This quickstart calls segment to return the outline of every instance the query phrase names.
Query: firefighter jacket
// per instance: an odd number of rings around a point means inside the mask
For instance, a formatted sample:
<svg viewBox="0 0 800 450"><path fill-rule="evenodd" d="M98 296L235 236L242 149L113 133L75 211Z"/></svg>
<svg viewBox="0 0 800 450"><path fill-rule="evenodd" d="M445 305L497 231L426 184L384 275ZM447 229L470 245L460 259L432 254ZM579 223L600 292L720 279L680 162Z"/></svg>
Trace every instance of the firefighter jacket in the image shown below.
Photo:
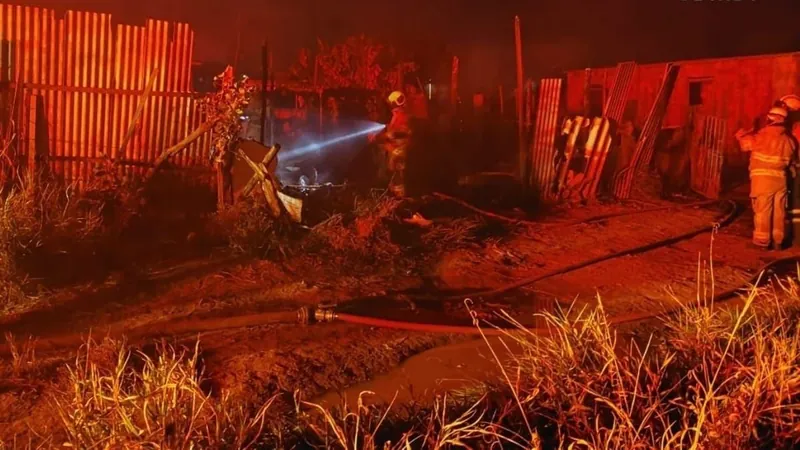
<svg viewBox="0 0 800 450"><path fill-rule="evenodd" d="M761 129L754 135L739 137L739 141L743 151L750 152L750 162L749 169L751 181L751 196L757 196L774 193L786 188L786 180L787 170L790 165L796 164L797 150L795 142L782 125L771 125Z"/></svg>
<svg viewBox="0 0 800 450"><path fill-rule="evenodd" d="M410 118L407 112L401 108L395 108L392 112L392 117L385 130L385 136L383 149L388 161L389 171L402 170L406 154L411 135Z"/></svg>

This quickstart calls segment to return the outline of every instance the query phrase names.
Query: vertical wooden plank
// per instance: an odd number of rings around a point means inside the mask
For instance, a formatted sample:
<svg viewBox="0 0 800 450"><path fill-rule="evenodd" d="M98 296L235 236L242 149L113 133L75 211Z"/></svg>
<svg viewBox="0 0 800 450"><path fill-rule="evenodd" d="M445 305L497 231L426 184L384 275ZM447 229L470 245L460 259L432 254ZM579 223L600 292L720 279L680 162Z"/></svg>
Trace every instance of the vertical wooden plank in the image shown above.
<svg viewBox="0 0 800 450"><path fill-rule="evenodd" d="M31 82L37 84L41 82L41 69L40 65L41 47L42 42L40 24L40 10L37 6L26 11L26 16L27 26L32 28L29 41L26 46L26 50L30 53L31 72L30 79ZM27 14L29 10L31 14L31 20L28 20Z"/></svg>
<svg viewBox="0 0 800 450"><path fill-rule="evenodd" d="M32 29L31 24L31 8L25 5L24 10L23 37L23 74L20 80L24 83L30 82L31 78L31 33Z"/></svg>
<svg viewBox="0 0 800 450"><path fill-rule="evenodd" d="M125 25L125 39L123 49L121 72L121 82L120 87L123 89L128 89L130 85L131 73L134 63L133 59L135 43L135 38L134 29L130 26ZM119 94L122 100L121 111L121 119L117 147L121 146L123 135L123 131L128 124L130 115L129 111L130 109L128 96L124 94ZM124 158L126 162L126 173L127 171L127 164L132 155L134 142L132 141L120 156L120 158Z"/></svg>
<svg viewBox="0 0 800 450"><path fill-rule="evenodd" d="M64 20L60 18L57 22L57 46L55 47L56 55L55 54L56 61L54 65L56 69L55 77L55 83L59 88L55 93L55 115L54 119L55 123L55 144L54 153L58 158L58 163L59 173L66 182L67 176L65 163L63 159L64 156L63 109L65 107L63 90L59 87L65 85L64 78L65 69L64 64L64 58L66 49L65 44L65 35Z"/></svg>
<svg viewBox="0 0 800 450"><path fill-rule="evenodd" d="M88 173L87 168L88 148L87 123L89 119L88 103L89 99L85 89L88 85L89 81L89 66L91 31L91 17L89 12L80 12L79 15L81 17L79 33L81 37L80 58L80 82L79 86L83 88L80 93L80 101L78 133L79 137L78 141L80 161L79 160L80 176L79 188L81 191L84 189Z"/></svg>
<svg viewBox="0 0 800 450"><path fill-rule="evenodd" d="M105 16L105 23L104 28L106 35L106 44L104 57L105 65L105 78L103 81L103 86L108 89L114 88L111 83L114 67L113 63L114 37L112 21L112 16L109 14ZM103 149L107 156L112 157L114 154L114 150L111 146L111 138L113 119L113 107L114 99L112 94L104 94L104 100L105 106L103 114Z"/></svg>
<svg viewBox="0 0 800 450"><path fill-rule="evenodd" d="M55 147L55 91L54 87L56 83L55 76L56 34L54 16L53 10L44 10L43 15L43 37L46 41L46 51L43 56L43 72L45 73L46 83L50 86L45 93L45 100L46 119L48 134L48 141L47 145L48 155L52 155ZM59 173L55 164L51 164L51 168L55 173Z"/></svg>
<svg viewBox="0 0 800 450"><path fill-rule="evenodd" d="M69 171L69 177L70 183L76 182L78 177L77 172L77 163L73 159L76 155L76 129L75 129L77 106L77 95L73 92L65 92L66 107L65 116L65 155L68 159L67 164ZM66 54L67 62L65 67L66 81L66 85L71 87L76 85L77 73L77 57L76 50L78 41L77 24L78 16L72 11L68 11L67 16L67 37Z"/></svg>
<svg viewBox="0 0 800 450"><path fill-rule="evenodd" d="M145 62L145 30L141 27L135 27L136 41L133 57L135 61L135 65L133 68L131 83L131 88L139 90L143 89L144 84ZM134 144L134 150L130 161L134 164L141 159L143 132L143 122L140 120L137 132L131 144ZM129 122L134 116L134 111L136 107L136 99L132 95L129 99ZM134 173L139 173L135 166L133 168Z"/></svg>
<svg viewBox="0 0 800 450"><path fill-rule="evenodd" d="M79 130L80 120L80 93L74 91L71 92L72 100L72 109L70 119L72 131L71 140L71 151L73 174L73 183L78 184L80 181L80 134ZM73 74L72 83L73 88L81 85L81 72L82 28L83 18L81 13L77 11L74 13L72 34L74 39L72 53L72 70Z"/></svg>
<svg viewBox="0 0 800 450"><path fill-rule="evenodd" d="M191 67L193 58L194 33L189 27L185 65L184 69L186 74L187 90L192 90L191 79ZM193 120L197 102L193 100L188 100L186 115L185 129L186 135L196 127L196 123ZM190 165L196 165L196 153L193 149L190 155Z"/></svg>
<svg viewBox="0 0 800 450"><path fill-rule="evenodd" d="M158 40L157 63L159 73L157 83L157 87L160 94L154 99L156 104L156 113L153 118L154 122L155 134L153 147L151 151L151 161L155 161L158 155L163 150L164 129L166 124L165 115L165 99L163 94L166 90L166 77L168 28L168 22L163 21L159 21L157 29Z"/></svg>
<svg viewBox="0 0 800 450"><path fill-rule="evenodd" d="M146 29L147 31L147 69L144 81L149 80L150 74L157 69L158 56L157 55L159 46L158 41L158 22L154 20L148 20ZM145 117L145 142L142 162L147 162L151 161L151 155L154 145L154 118L156 112L155 108L156 104L154 97L152 96L148 99ZM157 88L157 82L155 87Z"/></svg>
<svg viewBox="0 0 800 450"><path fill-rule="evenodd" d="M23 50L23 44L22 44L24 37L22 29L23 19L23 7L18 5L15 7L14 28L14 39L13 43L14 61L14 65L12 74L13 78L12 77L13 82L24 82L23 73L24 75L22 58Z"/></svg>
<svg viewBox="0 0 800 450"><path fill-rule="evenodd" d="M113 98L113 108L110 135L111 156L116 160L121 156L118 154L119 144L120 110L122 95L116 94ZM114 62L114 74L112 88L121 89L121 69L123 45L126 27L117 24L116 31Z"/></svg>
<svg viewBox="0 0 800 450"><path fill-rule="evenodd" d="M92 175L93 168L96 155L97 119L96 115L98 95L92 92L85 93L86 103L86 119L83 127L86 131L84 144L85 148L84 175L85 182L88 183ZM88 73L88 77L84 79L86 88L93 88L97 87L98 45L98 13L87 13L87 34L85 63L86 65L84 73Z"/></svg>
<svg viewBox="0 0 800 450"><path fill-rule="evenodd" d="M172 144L175 132L174 121L176 114L176 97L171 96L166 99L165 121L163 125L164 135L162 145L162 150L168 147ZM176 49L175 40L171 39L168 45L166 92L171 94L175 92L175 67ZM177 28L172 31L177 33Z"/></svg>
<svg viewBox="0 0 800 450"><path fill-rule="evenodd" d="M38 95L34 93L29 94L23 94L27 108L25 108L27 121L26 126L28 146L27 163L27 173L28 179L31 184L27 187L35 187L39 169L38 165L36 133L37 123L37 105Z"/></svg>
<svg viewBox="0 0 800 450"><path fill-rule="evenodd" d="M188 55L187 47L188 39L187 31L189 26L181 23L177 25L177 33L175 43L176 50L175 83L175 92L186 93L185 77L186 73L184 69L185 65L185 60ZM185 134L185 109L189 100L182 94L177 100L176 114L173 125L175 129L173 143L177 143ZM190 159L188 154L184 153L182 156L182 165L189 166Z"/></svg>

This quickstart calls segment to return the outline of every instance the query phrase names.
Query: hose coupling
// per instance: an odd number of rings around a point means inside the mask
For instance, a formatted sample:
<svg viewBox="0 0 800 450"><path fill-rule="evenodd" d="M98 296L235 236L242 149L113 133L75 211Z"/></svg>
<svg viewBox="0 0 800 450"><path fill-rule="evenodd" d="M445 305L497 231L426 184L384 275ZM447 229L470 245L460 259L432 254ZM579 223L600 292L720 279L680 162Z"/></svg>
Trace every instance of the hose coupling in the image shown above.
<svg viewBox="0 0 800 450"><path fill-rule="evenodd" d="M336 320L337 316L333 308L325 305L321 305L317 308L307 307L300 308L297 313L297 319L300 324L306 325L315 323L332 322Z"/></svg>

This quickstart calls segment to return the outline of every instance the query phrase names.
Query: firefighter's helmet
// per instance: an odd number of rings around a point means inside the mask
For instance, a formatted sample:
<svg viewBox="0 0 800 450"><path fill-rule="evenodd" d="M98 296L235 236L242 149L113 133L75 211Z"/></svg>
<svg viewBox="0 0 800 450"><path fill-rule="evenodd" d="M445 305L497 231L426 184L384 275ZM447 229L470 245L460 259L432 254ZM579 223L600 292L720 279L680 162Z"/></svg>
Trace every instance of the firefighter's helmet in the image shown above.
<svg viewBox="0 0 800 450"><path fill-rule="evenodd" d="M791 94L781 97L780 101L785 108L790 111L800 111L800 97L794 94Z"/></svg>
<svg viewBox="0 0 800 450"><path fill-rule="evenodd" d="M406 101L406 97L402 92L398 91L394 91L388 96L387 101L391 107L401 107L405 105Z"/></svg>
<svg viewBox="0 0 800 450"><path fill-rule="evenodd" d="M786 108L780 107L774 107L769 110L767 116L768 120L772 123L780 124L785 122L788 116L788 112Z"/></svg>

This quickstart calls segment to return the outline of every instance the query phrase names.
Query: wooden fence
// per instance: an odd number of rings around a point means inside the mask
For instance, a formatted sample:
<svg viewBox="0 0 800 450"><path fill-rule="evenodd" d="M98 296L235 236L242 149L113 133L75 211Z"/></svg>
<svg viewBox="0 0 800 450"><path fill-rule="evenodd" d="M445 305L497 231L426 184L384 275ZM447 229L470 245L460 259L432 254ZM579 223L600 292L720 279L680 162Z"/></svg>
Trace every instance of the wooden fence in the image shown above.
<svg viewBox="0 0 800 450"><path fill-rule="evenodd" d="M177 142L202 122L201 111L192 91L191 74L194 33L187 24L148 20L144 26L115 24L109 14L69 11L59 18L54 10L0 4L0 77L19 106L17 123L18 155L28 159L29 169L42 161L67 181L83 186L91 175L93 164L106 156L117 158L131 174L143 173L163 150ZM171 162L182 168L209 167L207 152L210 137L206 135ZM151 74L155 82L130 141L121 149Z"/></svg>

